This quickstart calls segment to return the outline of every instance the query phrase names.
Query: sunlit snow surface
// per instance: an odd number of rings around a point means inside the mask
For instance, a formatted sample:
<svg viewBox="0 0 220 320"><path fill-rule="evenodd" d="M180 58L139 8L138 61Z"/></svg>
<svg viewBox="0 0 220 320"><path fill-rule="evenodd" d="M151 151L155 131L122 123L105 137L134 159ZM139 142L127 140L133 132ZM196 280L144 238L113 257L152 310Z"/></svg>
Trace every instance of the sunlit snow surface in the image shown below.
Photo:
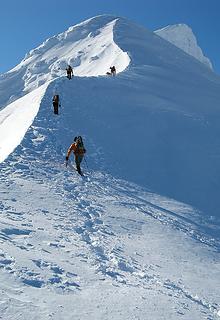
<svg viewBox="0 0 220 320"><path fill-rule="evenodd" d="M29 94L20 99L14 98L25 94L27 82L22 83L19 78L24 67L16 67L12 72L2 76L0 89L4 88L5 95L1 99L2 106L15 99L14 103L1 111L0 115L13 115L10 121L10 130L8 146L2 145L5 152L9 146L19 144L1 165L0 230L0 319L57 319L142 319L186 319L220 319L220 285L218 196L220 168L218 155L220 79L199 62L154 34L124 19L107 16L101 16L82 23L76 28L82 28L77 41L79 47L83 29L88 31L86 37L92 32L101 40L96 44L100 48L103 42L109 41L113 59L104 65L102 60L94 59L97 69L105 71L113 60L117 70L122 71L117 77L75 77L70 81L60 73L58 79L45 71L46 84L33 91L38 85L34 79ZM85 176L81 177L75 172L73 158L67 168L64 162L66 151L74 136L80 134L84 137L87 152L86 161L82 165ZM61 98L60 116L54 116L51 103L53 94L59 94ZM32 52L25 58L41 61L47 42ZM12 99L11 86L5 86L11 75L16 80ZM32 78L34 76L33 63L29 64ZM34 120L20 143L21 138L35 116ZM68 39L68 31L59 37ZM55 52L51 41L50 52ZM92 45L95 54L96 40Z"/></svg>
<svg viewBox="0 0 220 320"><path fill-rule="evenodd" d="M0 113L0 162L4 161L7 157L20 143L26 132L32 123L34 119L38 112L40 103L48 84L46 84L35 90L5 107Z"/></svg>
<svg viewBox="0 0 220 320"><path fill-rule="evenodd" d="M177 24L175 25L170 25L164 28L155 31L156 34L175 45L187 53L191 55L206 65L211 69L212 69L212 65L210 60L206 57L204 55L200 47L198 46L196 37L193 33L191 28L185 24Z"/></svg>
<svg viewBox="0 0 220 320"><path fill-rule="evenodd" d="M74 69L75 76L94 76L105 75L111 65L116 65L118 73L122 71L129 65L130 59L127 53L122 51L115 42L113 38L115 25L118 18L110 16L101 16L89 20L85 22L70 28L67 31L48 39L41 45L28 53L21 63L7 73L0 76L0 106L14 100L40 86L49 80L54 79L58 76L62 76L66 73L65 69L69 63Z"/></svg>

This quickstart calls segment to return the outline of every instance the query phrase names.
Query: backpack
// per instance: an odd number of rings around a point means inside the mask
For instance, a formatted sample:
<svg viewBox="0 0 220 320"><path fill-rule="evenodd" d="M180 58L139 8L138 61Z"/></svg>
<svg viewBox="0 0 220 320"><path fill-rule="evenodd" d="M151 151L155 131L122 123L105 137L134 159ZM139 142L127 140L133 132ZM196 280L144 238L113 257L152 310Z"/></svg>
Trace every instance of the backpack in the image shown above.
<svg viewBox="0 0 220 320"><path fill-rule="evenodd" d="M76 142L77 147L77 151L81 154L85 153L85 150L83 141L81 136L78 136Z"/></svg>

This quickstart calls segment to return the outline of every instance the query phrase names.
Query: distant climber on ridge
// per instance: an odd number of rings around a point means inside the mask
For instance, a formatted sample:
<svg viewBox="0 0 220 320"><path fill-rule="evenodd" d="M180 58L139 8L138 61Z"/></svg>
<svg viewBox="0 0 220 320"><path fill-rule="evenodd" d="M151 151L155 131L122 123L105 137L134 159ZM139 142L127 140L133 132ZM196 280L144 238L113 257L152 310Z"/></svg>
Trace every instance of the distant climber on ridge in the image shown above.
<svg viewBox="0 0 220 320"><path fill-rule="evenodd" d="M67 78L70 80L73 76L73 70L71 66L69 64L68 67L66 69L67 74Z"/></svg>
<svg viewBox="0 0 220 320"><path fill-rule="evenodd" d="M115 66L111 66L113 67L110 67L110 72L106 72L106 75L113 76L117 75L116 74L116 70Z"/></svg>
<svg viewBox="0 0 220 320"><path fill-rule="evenodd" d="M66 166L68 165L68 161L71 153L73 151L75 158L76 169L81 176L82 174L82 173L80 165L83 159L85 152L86 154L86 150L84 147L83 141L81 136L79 136L74 138L74 143L71 144L67 152L66 159Z"/></svg>
<svg viewBox="0 0 220 320"><path fill-rule="evenodd" d="M58 107L60 106L59 101L59 95L54 95L53 98L53 104L54 110L54 114L57 114L58 116Z"/></svg>
<svg viewBox="0 0 220 320"><path fill-rule="evenodd" d="M113 67L110 67L112 77L113 76L117 75L116 74L116 70L115 66L111 66Z"/></svg>

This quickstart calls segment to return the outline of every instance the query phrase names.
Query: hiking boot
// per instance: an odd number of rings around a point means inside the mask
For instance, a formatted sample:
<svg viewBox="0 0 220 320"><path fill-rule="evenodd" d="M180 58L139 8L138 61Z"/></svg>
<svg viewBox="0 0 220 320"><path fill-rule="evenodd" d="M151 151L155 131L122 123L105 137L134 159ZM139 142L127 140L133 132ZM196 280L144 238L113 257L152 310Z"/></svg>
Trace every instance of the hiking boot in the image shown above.
<svg viewBox="0 0 220 320"><path fill-rule="evenodd" d="M82 174L82 172L80 166L77 166L77 171L81 176Z"/></svg>

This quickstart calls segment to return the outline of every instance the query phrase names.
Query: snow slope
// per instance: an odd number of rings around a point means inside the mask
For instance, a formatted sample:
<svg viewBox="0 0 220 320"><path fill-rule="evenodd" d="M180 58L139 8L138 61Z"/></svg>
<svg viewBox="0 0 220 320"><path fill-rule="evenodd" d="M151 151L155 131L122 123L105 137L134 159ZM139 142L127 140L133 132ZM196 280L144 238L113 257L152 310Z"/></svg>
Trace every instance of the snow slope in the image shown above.
<svg viewBox="0 0 220 320"><path fill-rule="evenodd" d="M170 42L187 53L191 55L207 66L211 69L212 69L212 65L210 60L206 57L204 55L201 49L197 44L197 40L192 30L188 25L184 24L177 24L173 25L170 25L161 29L155 31L155 33L164 39Z"/></svg>
<svg viewBox="0 0 220 320"><path fill-rule="evenodd" d="M76 77L69 81L65 76L56 78L39 88L39 96L35 106L29 105L31 95L35 95L36 90L16 102L19 109L24 105L33 111L23 113L25 121L33 120L34 110L39 110L22 141L1 165L0 227L0 316L4 319L123 319L220 319L220 289L218 280L220 275L220 229L218 207L219 173L219 98L220 78L199 62L151 32L125 19L106 16L100 16L80 24L82 28L104 30L114 21L113 38L123 57L123 52L129 55L130 65L116 77ZM83 136L87 151L87 164L83 162L84 178L79 177L73 167L73 159L66 169L64 162L66 151L74 136L79 134ZM53 115L51 101L53 94L59 94L61 98L60 116ZM124 59L120 60L117 69L124 70ZM22 129L23 125L20 119L17 126ZM19 69L14 71L14 76L20 73ZM103 65L103 72L109 67Z"/></svg>
<svg viewBox="0 0 220 320"><path fill-rule="evenodd" d="M38 112L41 100L43 96L48 85L47 83L42 86L21 98L10 104L6 107L0 112L0 137L1 135L0 144L0 162L4 161L11 152L19 145L25 134L28 129L29 128Z"/></svg>

